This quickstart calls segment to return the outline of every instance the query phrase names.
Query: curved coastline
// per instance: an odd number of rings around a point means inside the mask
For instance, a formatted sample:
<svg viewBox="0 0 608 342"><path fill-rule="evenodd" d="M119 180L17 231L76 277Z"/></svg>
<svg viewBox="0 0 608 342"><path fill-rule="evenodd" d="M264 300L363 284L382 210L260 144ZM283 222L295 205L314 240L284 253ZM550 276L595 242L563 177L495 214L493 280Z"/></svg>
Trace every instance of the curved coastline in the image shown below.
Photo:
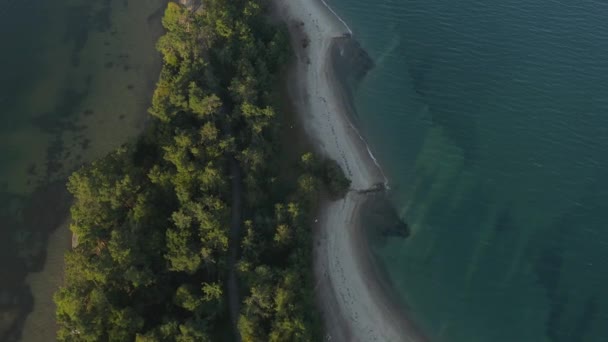
<svg viewBox="0 0 608 342"><path fill-rule="evenodd" d="M293 1L273 0L275 14L287 23L296 57L296 61L290 71L289 93L306 132L320 153L337 161L351 181L351 189L342 200L322 203L315 230L314 245L314 266L316 299L323 315L327 335L325 340L340 341L427 341L401 308L395 303L373 267L367 240L360 223L360 210L365 201L372 198L369 193L384 191L387 185L387 180L365 141L351 121L349 115L352 111L346 91L338 80L332 64L332 49L345 42L352 41L350 28L327 5L324 0L299 0Z"/></svg>

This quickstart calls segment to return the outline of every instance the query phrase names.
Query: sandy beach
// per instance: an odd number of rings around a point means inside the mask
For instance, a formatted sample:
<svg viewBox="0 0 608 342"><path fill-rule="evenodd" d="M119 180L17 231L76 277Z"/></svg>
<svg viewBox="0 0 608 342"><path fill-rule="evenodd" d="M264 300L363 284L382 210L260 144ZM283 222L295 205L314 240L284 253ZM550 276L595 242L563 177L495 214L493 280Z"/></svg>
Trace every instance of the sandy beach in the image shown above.
<svg viewBox="0 0 608 342"><path fill-rule="evenodd" d="M337 161L352 182L351 189L344 199L323 204L317 224L314 245L314 260L317 300L320 306L327 332L326 341L426 341L423 337L384 290L371 264L369 251L365 237L359 226L359 209L367 198L365 191L382 189L387 183L382 171L349 118L349 105L342 89L335 76L330 56L332 49L352 36L350 28L322 0L274 0L275 12L288 26L297 60L291 70L290 95L306 132L320 153Z"/></svg>

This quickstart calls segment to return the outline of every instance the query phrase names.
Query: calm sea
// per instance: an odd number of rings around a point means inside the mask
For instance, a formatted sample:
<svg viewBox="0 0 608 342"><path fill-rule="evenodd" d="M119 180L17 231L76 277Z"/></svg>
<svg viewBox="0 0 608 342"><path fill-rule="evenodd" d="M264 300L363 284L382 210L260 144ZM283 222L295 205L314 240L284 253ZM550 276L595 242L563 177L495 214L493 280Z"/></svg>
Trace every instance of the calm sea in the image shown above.
<svg viewBox="0 0 608 342"><path fill-rule="evenodd" d="M22 338L27 341L53 341L54 308L51 301L52 292L61 281L63 251L68 248L70 238L65 224L69 202L64 185L68 174L83 163L103 155L137 134L143 127L152 89L158 76L160 59L154 48L156 39L162 31L160 20L165 0L103 0L97 1L75 0L1 0L0 5L0 40L2 44L0 55L0 341L12 341ZM25 319L29 316L33 317L29 326Z"/></svg>
<svg viewBox="0 0 608 342"><path fill-rule="evenodd" d="M608 2L596 0L580 1L498 0L479 1L427 0L330 0L330 4L350 26L358 39L377 64L355 91L359 122L391 182L392 200L413 231L410 238L373 238L373 251L401 298L407 303L416 320L435 341L460 342L549 342L608 341Z"/></svg>

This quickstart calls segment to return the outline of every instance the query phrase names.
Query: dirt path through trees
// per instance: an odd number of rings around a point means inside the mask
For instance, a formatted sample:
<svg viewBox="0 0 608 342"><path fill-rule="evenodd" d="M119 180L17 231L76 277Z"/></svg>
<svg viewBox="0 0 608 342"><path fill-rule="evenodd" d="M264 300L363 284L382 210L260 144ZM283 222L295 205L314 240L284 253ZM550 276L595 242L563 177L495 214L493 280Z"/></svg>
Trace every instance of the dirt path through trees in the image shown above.
<svg viewBox="0 0 608 342"><path fill-rule="evenodd" d="M229 239L228 275L227 289L229 312L236 342L241 342L241 337L238 328L238 322L240 309L239 290L235 269L235 265L237 261L240 240L242 220L242 180L240 167L235 159L231 157L230 164L231 182L232 192L231 215L231 223Z"/></svg>

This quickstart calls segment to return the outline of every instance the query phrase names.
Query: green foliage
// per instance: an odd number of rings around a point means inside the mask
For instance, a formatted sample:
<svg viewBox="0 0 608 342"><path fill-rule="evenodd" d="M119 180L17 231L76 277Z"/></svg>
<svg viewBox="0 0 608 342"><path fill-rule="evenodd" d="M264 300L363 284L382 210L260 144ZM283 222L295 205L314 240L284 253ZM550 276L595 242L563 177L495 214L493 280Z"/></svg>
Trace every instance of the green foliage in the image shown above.
<svg viewBox="0 0 608 342"><path fill-rule="evenodd" d="M202 298L195 291L192 286L186 285L181 285L177 290L175 298L175 303L179 306L189 311L195 312L199 308L202 303Z"/></svg>
<svg viewBox="0 0 608 342"><path fill-rule="evenodd" d="M303 169L307 171L307 175L300 179L300 186L307 192L314 191L316 184L313 185L312 179L318 179L323 183L324 187L332 198L339 198L344 196L350 187L351 182L344 174L336 161L328 158L319 160L311 153L305 153L301 158L301 164Z"/></svg>
<svg viewBox="0 0 608 342"><path fill-rule="evenodd" d="M178 229L167 229L167 253L165 256L170 265L169 270L173 271L184 272L188 274L192 274L199 270L199 268L202 262L198 249L190 243L193 239L193 233L189 228L182 229L176 228Z"/></svg>
<svg viewBox="0 0 608 342"><path fill-rule="evenodd" d="M191 83L189 91L189 108L196 114L202 117L215 113L221 108L222 104L221 100L217 95L213 94L205 96L201 88L197 87L195 83Z"/></svg>
<svg viewBox="0 0 608 342"><path fill-rule="evenodd" d="M323 181L330 195L335 198L344 196L350 187L351 181L348 179L346 177L339 166L336 161L329 159L325 159L322 163L319 172L320 172L319 176Z"/></svg>
<svg viewBox="0 0 608 342"><path fill-rule="evenodd" d="M176 3L170 2L167 6L162 21L163 26L170 32L178 32L182 31L184 22L188 19L188 10L181 6Z"/></svg>
<svg viewBox="0 0 608 342"><path fill-rule="evenodd" d="M233 196L242 192L244 220L240 252L237 266L242 302L238 329L244 341L319 341L318 319L312 302L310 216L314 199L323 183L333 193L343 193L348 187L337 165L316 162L313 155L304 156L298 184L279 185L280 172L270 166L276 164L280 114L272 106L273 88L278 73L289 57L289 44L286 31L269 25L263 16L261 2L253 0L204 0L204 11L194 13L175 3L169 3L162 21L167 33L156 44L165 61L149 110L154 119L136 145L124 147L74 173L69 180L68 189L74 196L71 230L78 236L79 245L67 254L65 284L55 295L59 341L221 341L228 323L226 275L229 267L229 245ZM242 174L243 189L232 189L236 162Z"/></svg>
<svg viewBox="0 0 608 342"><path fill-rule="evenodd" d="M204 320L196 319L198 320L188 319L186 323L179 326L179 333L176 337L176 342L189 342L193 341L208 342L212 341L207 332L208 329Z"/></svg>
<svg viewBox="0 0 608 342"><path fill-rule="evenodd" d="M221 302L222 296L223 296L223 292L220 284L218 283L203 283L202 290L202 291L204 295L203 300L207 302Z"/></svg>

